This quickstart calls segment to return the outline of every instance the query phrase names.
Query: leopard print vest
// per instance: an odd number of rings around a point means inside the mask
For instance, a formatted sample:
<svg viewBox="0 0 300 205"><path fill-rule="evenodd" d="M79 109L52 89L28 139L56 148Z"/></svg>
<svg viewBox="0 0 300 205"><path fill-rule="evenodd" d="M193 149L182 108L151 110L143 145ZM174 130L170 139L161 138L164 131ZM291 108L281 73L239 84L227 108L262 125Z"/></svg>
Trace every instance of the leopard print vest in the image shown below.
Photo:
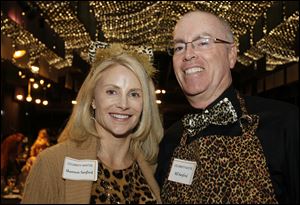
<svg viewBox="0 0 300 205"><path fill-rule="evenodd" d="M174 204L178 203L201 204L206 203L211 204L215 203L226 204L226 203L237 204L243 203L250 204L259 204L257 203L271 204L278 203L275 197L274 192L266 162L260 142L258 138L255 134L260 118L256 115L248 115L244 103L244 99L238 95L242 111L242 116L239 120L242 131L242 136L221 136L217 135L211 136L205 136L193 141L189 144L186 143L188 133L184 131L179 145L175 150L172 157L172 161L176 158L197 162L197 166L194 175L192 184L188 185L171 181L166 178L162 190L161 195L163 203L167 203ZM168 174L172 166L170 165Z"/></svg>

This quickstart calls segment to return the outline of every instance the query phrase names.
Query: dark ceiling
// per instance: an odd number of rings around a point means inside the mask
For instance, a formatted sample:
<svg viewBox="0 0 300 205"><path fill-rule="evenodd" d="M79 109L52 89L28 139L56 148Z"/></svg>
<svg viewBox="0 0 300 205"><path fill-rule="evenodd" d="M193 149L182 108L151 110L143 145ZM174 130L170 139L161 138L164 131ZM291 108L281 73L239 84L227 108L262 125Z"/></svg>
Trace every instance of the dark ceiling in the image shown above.
<svg viewBox="0 0 300 205"><path fill-rule="evenodd" d="M168 91L163 97L159 96L163 101L162 106L164 112L186 110L186 102L177 83L173 73L171 59L166 52L166 45L171 36L172 29L177 19L183 14L191 10L198 9L213 12L227 19L231 25L239 46L238 63L233 71L234 83L241 88L260 75L264 75L268 72L299 61L299 3L295 1L193 1L186 2L179 1L1 1L1 63L7 67L15 67L15 72L11 73L12 68L8 71L0 71L9 76L5 83L11 82L26 87L27 81L18 78L17 71L21 70L29 76L33 75L29 70L29 65L36 64L40 67L38 77L54 83L53 89L66 89L70 96L75 96L90 67L87 58L87 49L90 42L96 40L108 42L119 42L132 45L145 45L154 49L154 65L160 71L156 81L156 87ZM15 60L11 57L16 48L24 48L28 51L24 58ZM53 90L55 100L61 101L67 95L62 91ZM56 95L65 95L61 98Z"/></svg>

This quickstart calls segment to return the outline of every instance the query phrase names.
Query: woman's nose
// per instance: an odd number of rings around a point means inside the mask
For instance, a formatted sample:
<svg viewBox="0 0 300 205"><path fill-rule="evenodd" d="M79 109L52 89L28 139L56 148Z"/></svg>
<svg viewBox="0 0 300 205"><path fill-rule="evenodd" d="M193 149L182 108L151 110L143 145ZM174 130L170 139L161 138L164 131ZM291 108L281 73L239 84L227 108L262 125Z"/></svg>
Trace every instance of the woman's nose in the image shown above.
<svg viewBox="0 0 300 205"><path fill-rule="evenodd" d="M121 96L118 103L118 106L123 109L127 109L128 107L128 100L127 96Z"/></svg>

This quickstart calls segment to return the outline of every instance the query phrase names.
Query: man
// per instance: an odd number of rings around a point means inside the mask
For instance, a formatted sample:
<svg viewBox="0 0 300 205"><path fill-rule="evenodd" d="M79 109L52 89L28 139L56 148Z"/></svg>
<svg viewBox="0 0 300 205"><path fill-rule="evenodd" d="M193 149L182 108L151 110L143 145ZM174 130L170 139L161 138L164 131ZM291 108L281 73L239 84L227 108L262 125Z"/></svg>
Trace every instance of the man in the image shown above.
<svg viewBox="0 0 300 205"><path fill-rule="evenodd" d="M184 116L182 120L170 127L160 145L156 177L161 187L161 195L164 203L249 203L299 203L299 152L298 107L283 102L255 97L243 97L233 88L231 70L235 66L237 55L237 50L230 27L225 21L210 13L198 11L194 11L186 14L177 22L170 47L173 51L173 66L176 77L186 97L193 109L191 113Z"/></svg>

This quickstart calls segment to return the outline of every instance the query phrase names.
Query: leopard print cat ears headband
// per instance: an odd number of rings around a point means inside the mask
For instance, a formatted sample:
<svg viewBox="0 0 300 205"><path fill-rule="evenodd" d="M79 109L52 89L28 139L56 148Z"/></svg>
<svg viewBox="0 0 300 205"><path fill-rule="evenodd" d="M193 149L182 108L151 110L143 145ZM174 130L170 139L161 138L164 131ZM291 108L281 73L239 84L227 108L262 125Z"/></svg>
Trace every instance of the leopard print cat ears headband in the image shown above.
<svg viewBox="0 0 300 205"><path fill-rule="evenodd" d="M153 66L152 64L153 60L153 51L151 48L144 46L131 46L123 44L116 44L118 43L110 44L99 41L95 41L90 44L88 52L89 62L93 64L93 63L97 61L100 62L115 56L117 56L123 53L126 53L136 58L144 67L147 73L150 77L153 77L156 72L156 70Z"/></svg>

